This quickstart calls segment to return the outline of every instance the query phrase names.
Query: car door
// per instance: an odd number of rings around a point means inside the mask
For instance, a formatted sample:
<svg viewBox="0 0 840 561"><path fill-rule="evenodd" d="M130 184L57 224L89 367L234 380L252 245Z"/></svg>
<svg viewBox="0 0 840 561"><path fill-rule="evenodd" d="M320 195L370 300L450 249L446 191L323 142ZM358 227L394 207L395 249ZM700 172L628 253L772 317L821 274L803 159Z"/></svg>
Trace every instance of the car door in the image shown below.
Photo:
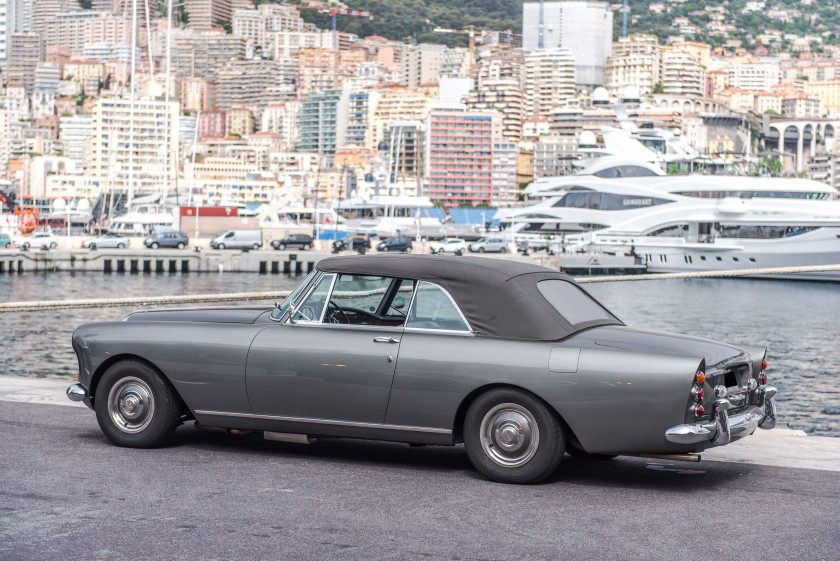
<svg viewBox="0 0 840 561"><path fill-rule="evenodd" d="M405 302L409 301L414 283L397 279L340 274L325 274L292 311L291 318L262 330L254 340L249 353L246 371L247 390L253 413L299 420L313 419L343 423L383 423L403 332Z"/></svg>

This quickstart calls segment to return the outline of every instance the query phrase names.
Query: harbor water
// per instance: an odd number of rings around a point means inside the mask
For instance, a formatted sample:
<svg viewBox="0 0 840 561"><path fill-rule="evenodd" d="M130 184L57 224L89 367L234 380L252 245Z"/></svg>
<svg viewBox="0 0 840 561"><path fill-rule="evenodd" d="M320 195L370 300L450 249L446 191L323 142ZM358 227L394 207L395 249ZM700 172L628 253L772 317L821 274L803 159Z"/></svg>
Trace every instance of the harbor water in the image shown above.
<svg viewBox="0 0 840 561"><path fill-rule="evenodd" d="M731 342L767 346L770 383L778 388L779 426L788 426L815 435L840 437L840 287L833 283L822 283L737 279L697 279L594 283L585 287L630 326L683 333ZM146 274L46 273L0 276L0 301L21 301L285 290L293 288L301 277L281 275L233 274ZM68 310L0 314L3 341L0 347L0 375L73 379L78 367L69 342L73 329L84 322L120 320L133 308Z"/></svg>

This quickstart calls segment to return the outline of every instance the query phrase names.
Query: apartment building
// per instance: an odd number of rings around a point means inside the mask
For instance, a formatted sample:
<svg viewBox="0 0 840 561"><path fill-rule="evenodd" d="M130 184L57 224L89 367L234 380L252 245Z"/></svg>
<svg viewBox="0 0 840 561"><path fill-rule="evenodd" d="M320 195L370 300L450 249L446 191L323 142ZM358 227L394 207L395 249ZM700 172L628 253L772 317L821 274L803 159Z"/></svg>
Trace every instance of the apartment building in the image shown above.
<svg viewBox="0 0 840 561"><path fill-rule="evenodd" d="M234 11L232 22L232 33L253 41L265 54L269 53L274 41L274 33L282 31L300 32L304 31L304 23L297 8L288 5L268 4L262 4L253 9L239 9Z"/></svg>
<svg viewBox="0 0 840 561"><path fill-rule="evenodd" d="M385 84L369 89L369 124L365 140L367 148L375 150L386 137L386 132L392 124L400 121L425 120L432 105L437 102L436 92L428 90L419 90L409 89L400 85Z"/></svg>
<svg viewBox="0 0 840 561"><path fill-rule="evenodd" d="M133 172L133 189L152 188L159 185L165 174L167 160L170 165L169 176L176 172L176 157L178 146L178 103L142 99L135 102L133 110L129 100L101 98L94 103L92 114L91 158L86 167L91 175L108 178L116 188L123 189L129 188L129 175ZM134 124L134 134L131 138L132 120ZM133 164L133 171L129 166Z"/></svg>
<svg viewBox="0 0 840 561"><path fill-rule="evenodd" d="M323 91L310 94L301 100L300 119L300 134L297 146L298 150L308 152L315 152L330 159L336 151L338 140L343 137L346 129L346 115L340 115L339 111L341 94L340 90Z"/></svg>
<svg viewBox="0 0 840 561"><path fill-rule="evenodd" d="M245 58L246 52L246 38L226 34L223 30L213 30L198 32L191 30L173 33L172 42L172 63L180 80L190 77L201 77L212 82L216 81L218 72L230 61Z"/></svg>
<svg viewBox="0 0 840 561"><path fill-rule="evenodd" d="M6 79L11 83L19 83L23 85L27 93L31 93L35 86L35 71L38 63L45 61L45 46L43 40L38 35L27 33L16 33L11 35L8 53L8 68Z"/></svg>
<svg viewBox="0 0 840 561"><path fill-rule="evenodd" d="M526 56L525 63L525 116L546 115L554 109L565 104L566 100L575 96L575 60L571 50L558 48L533 51Z"/></svg>
<svg viewBox="0 0 840 561"><path fill-rule="evenodd" d="M247 9L253 7L253 3L249 0L184 0L184 5L187 15L187 25L191 28L199 30L204 30L219 27L224 23L230 23L234 12L239 9Z"/></svg>
<svg viewBox="0 0 840 561"><path fill-rule="evenodd" d="M484 79L482 87L471 91L467 103L468 107L473 110L491 110L498 111L502 116L503 127L502 134L506 139L512 142L518 142L522 137L522 128L525 115L525 100L519 82L514 79Z"/></svg>
<svg viewBox="0 0 840 561"><path fill-rule="evenodd" d="M218 71L216 83L216 106L224 110L237 106L248 108L256 112L271 103L293 99L295 94L295 83L276 61L259 60L233 60L228 62Z"/></svg>
<svg viewBox="0 0 840 561"><path fill-rule="evenodd" d="M60 46L68 48L74 56L80 54L86 42L94 42L88 40L87 27L90 22L107 17L107 12L103 12L88 10L77 10L73 11L56 13L45 25L43 37L46 46Z"/></svg>
<svg viewBox="0 0 840 561"><path fill-rule="evenodd" d="M501 115L495 112L480 112L470 111L463 104L437 104L432 107L426 120L426 141L424 161L428 188L425 194L435 201L439 201L449 206L470 205L491 205L493 197L493 144L501 140Z"/></svg>
<svg viewBox="0 0 840 561"><path fill-rule="evenodd" d="M728 81L729 87L751 91L762 92L770 91L771 87L781 81L782 77L781 67L777 64L773 63L744 63L728 65L725 69L728 75Z"/></svg>
<svg viewBox="0 0 840 561"><path fill-rule="evenodd" d="M277 103L268 105L262 112L261 119L260 131L265 132L270 132L278 135L280 139L282 151L288 151L298 144L299 136L300 102L294 101L293 102Z"/></svg>
<svg viewBox="0 0 840 561"><path fill-rule="evenodd" d="M704 98L706 94L706 71L694 58L689 52L678 47L664 49L662 68L662 82L665 95L690 95Z"/></svg>
<svg viewBox="0 0 840 561"><path fill-rule="evenodd" d="M183 111L192 111L190 112L205 111L215 107L215 85L200 77L196 77L183 80L180 85L180 106Z"/></svg>
<svg viewBox="0 0 840 561"><path fill-rule="evenodd" d="M405 49L401 63L401 74L400 83L414 90L421 84L438 82L440 70L447 52L447 46L438 44L422 43L416 45L412 45Z"/></svg>

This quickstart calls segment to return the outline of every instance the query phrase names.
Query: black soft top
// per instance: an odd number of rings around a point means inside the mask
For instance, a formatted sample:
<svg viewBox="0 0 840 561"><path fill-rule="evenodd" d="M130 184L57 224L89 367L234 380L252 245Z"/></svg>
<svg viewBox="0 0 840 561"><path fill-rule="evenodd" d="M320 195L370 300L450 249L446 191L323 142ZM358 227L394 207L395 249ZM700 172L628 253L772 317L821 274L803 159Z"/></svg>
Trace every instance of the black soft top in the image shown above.
<svg viewBox="0 0 840 561"><path fill-rule="evenodd" d="M415 255L331 256L318 262L317 269L326 272L394 277L429 281L440 285L453 297L473 329L492 337L528 340L559 340L583 329L598 325L623 325L617 318L594 320L571 324L543 297L537 287L539 281L556 279L579 286L570 276L541 266L511 260L479 257Z"/></svg>

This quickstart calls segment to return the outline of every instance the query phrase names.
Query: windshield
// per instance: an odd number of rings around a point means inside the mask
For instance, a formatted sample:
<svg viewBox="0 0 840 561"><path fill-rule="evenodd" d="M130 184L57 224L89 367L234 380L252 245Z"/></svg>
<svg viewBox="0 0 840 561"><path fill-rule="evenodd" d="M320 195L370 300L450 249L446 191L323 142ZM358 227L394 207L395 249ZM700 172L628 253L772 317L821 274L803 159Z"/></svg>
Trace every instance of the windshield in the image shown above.
<svg viewBox="0 0 840 561"><path fill-rule="evenodd" d="M300 296L317 272L316 270L312 270L298 285L274 310L271 315L271 319L279 320L288 308L290 304L294 303Z"/></svg>

